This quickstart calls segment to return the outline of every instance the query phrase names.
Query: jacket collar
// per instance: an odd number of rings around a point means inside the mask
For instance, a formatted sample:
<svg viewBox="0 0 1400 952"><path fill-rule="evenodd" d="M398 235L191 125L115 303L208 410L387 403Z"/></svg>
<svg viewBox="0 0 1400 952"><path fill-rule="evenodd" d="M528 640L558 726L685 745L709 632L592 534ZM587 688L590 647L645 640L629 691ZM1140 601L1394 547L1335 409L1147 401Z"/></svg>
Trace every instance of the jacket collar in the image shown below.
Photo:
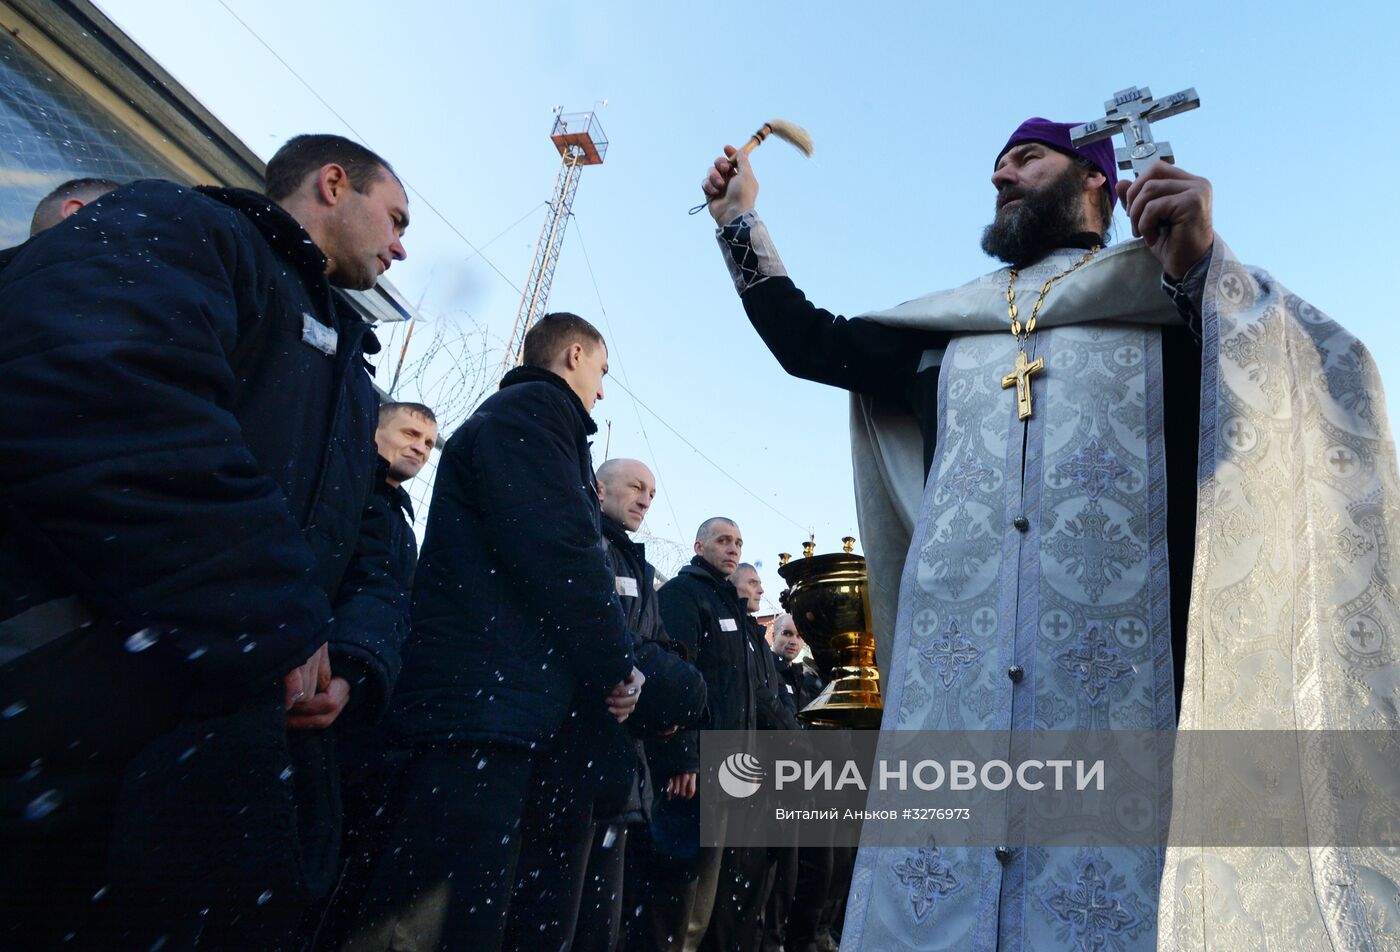
<svg viewBox="0 0 1400 952"><path fill-rule="evenodd" d="M196 191L238 211L250 220L273 249L290 264L312 285L321 284L329 294L330 285L325 273L329 260L298 221L289 213L266 196L248 189L199 186ZM360 339L360 351L369 354L379 353L381 346L367 323L354 309L346 306L338 295L331 294L330 298L337 314L351 316L347 323L350 328L363 328L363 335Z"/></svg>
<svg viewBox="0 0 1400 952"><path fill-rule="evenodd" d="M272 247L304 276L310 279L324 281L328 259L297 220L280 206L264 195L248 189L199 186L197 191L238 211L249 218Z"/></svg>
<svg viewBox="0 0 1400 952"><path fill-rule="evenodd" d="M689 574L705 580L716 588L721 594L738 602L738 595L737 590L730 581L706 561L702 556L696 554L689 563L680 570L680 574Z"/></svg>
<svg viewBox="0 0 1400 952"><path fill-rule="evenodd" d="M604 535L609 541L615 544L633 544L631 539L624 527L605 513L600 513L600 519L601 527Z"/></svg>
<svg viewBox="0 0 1400 952"><path fill-rule="evenodd" d="M593 420L577 395L564 379L551 371L535 367L523 366L512 369L502 378L500 389L527 382L545 382L557 388L566 395L577 414L586 434L591 435L597 432L597 425Z"/></svg>
<svg viewBox="0 0 1400 952"><path fill-rule="evenodd" d="M401 486L393 486L388 481L389 463L381 456L376 456L376 491L403 510L408 522L412 524L415 518L409 493Z"/></svg>
<svg viewBox="0 0 1400 952"><path fill-rule="evenodd" d="M645 563L645 548L644 544L631 539L624 526L614 520L603 512L600 517L601 528L605 538L612 546L624 548L634 553L638 560Z"/></svg>

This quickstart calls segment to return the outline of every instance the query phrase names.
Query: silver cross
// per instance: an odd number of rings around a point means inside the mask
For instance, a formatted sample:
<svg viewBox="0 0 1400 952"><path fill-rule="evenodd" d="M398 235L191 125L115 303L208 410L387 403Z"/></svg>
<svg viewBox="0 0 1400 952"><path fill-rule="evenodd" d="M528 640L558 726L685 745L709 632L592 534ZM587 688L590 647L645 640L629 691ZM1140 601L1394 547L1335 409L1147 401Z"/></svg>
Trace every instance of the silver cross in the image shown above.
<svg viewBox="0 0 1400 952"><path fill-rule="evenodd" d="M1115 94L1114 98L1105 103L1106 114L1103 118L1074 127L1070 132L1072 143L1077 147L1122 133L1127 147L1116 147L1116 157L1120 169L1132 169L1135 175L1141 175L1152 162L1160 160L1175 164L1169 142L1154 142L1150 124L1198 107L1201 100L1193 87L1159 100L1154 100L1148 88L1131 87Z"/></svg>

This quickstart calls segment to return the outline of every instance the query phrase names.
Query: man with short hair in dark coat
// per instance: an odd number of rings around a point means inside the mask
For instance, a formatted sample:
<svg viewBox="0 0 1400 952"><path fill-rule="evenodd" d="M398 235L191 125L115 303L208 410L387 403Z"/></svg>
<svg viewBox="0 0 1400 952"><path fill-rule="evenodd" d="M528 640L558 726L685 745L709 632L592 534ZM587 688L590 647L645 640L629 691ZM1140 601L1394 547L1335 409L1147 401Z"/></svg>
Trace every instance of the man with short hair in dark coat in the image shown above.
<svg viewBox="0 0 1400 952"><path fill-rule="evenodd" d="M597 430L589 414L601 394L608 353L600 333L579 316L562 312L543 316L525 337L523 361L444 445L413 595L413 629L387 727L395 744L412 755L390 808L398 820L370 882L351 949L385 948L396 931L415 948L494 950L502 945L522 836L522 819L533 810L557 737L577 721L596 717L624 721L638 702L644 679L634 666L631 641L603 551L588 437Z"/></svg>
<svg viewBox="0 0 1400 952"><path fill-rule="evenodd" d="M48 193L37 203L31 219L30 239L64 220L101 196L119 187L119 183L101 178L84 177L64 181ZM25 246L28 242L0 250L0 271L4 268Z"/></svg>
<svg viewBox="0 0 1400 952"><path fill-rule="evenodd" d="M715 730L746 730L777 728L784 713L780 701L769 689L766 672L759 662L747 625L748 602L729 580L739 565L744 541L734 520L718 515L707 520L698 528L692 560L658 591L662 619L671 638L687 646L708 687L709 712L699 728ZM703 938L711 946L716 938L708 937L724 851L717 847L698 847L699 818L695 795L699 759L697 731L682 731L675 737L648 747L649 762L658 780L666 776L666 798L657 809L652 828L663 836L654 837L656 882L649 917L654 945L669 950L697 950ZM666 862L663 851L670 848L676 861ZM719 941L729 943L728 932Z"/></svg>
<svg viewBox="0 0 1400 952"><path fill-rule="evenodd" d="M420 402L389 402L380 406L375 439L381 466L370 505L386 509L394 526L390 547L393 554L395 572L406 590L411 590L418 554L413 527L414 515L410 496L401 484L417 476L427 461L438 440L438 422L433 410Z"/></svg>
<svg viewBox="0 0 1400 952"><path fill-rule="evenodd" d="M6 860L0 875L0 946L43 949L67 936L78 947L275 947L290 935L308 902L328 888L336 868L337 802L329 727L349 705L370 718L386 703L406 622L404 595L389 575L385 527L364 514L374 470L375 393L362 355L379 349L369 328L334 289L368 289L403 251L408 199L388 164L368 149L336 136L301 136L288 142L267 165L267 193L141 181L111 192L27 242L0 275L0 489L0 709L0 841Z"/></svg>
<svg viewBox="0 0 1400 952"><path fill-rule="evenodd" d="M824 683L814 664L802 657L806 644L796 624L794 617L789 613L780 613L773 622L772 652L776 668L793 700L793 704L799 712L814 700L824 688Z"/></svg>
<svg viewBox="0 0 1400 952"><path fill-rule="evenodd" d="M794 952L815 952L817 923L831 879L832 851L830 845L807 845L776 850L777 863L774 873L774 881L765 912L763 952L784 949ZM785 693L797 711L801 711L821 693L824 684L814 665L801 657L805 645L792 614L781 613L773 619L772 653L779 676L783 679Z"/></svg>
<svg viewBox="0 0 1400 952"><path fill-rule="evenodd" d="M795 855L789 848L732 846L725 848L714 907L703 948L752 952L760 945L762 930L770 923L764 913L776 874L775 862L790 858L795 865ZM763 627L754 616L761 610L764 590L757 566L746 562L739 564L730 578L746 609L743 620L749 639L749 661L752 675L761 687L757 694L759 728L766 730L800 730L795 716L797 708L777 667ZM752 823L755 815L750 810L743 822Z"/></svg>
<svg viewBox="0 0 1400 952"><path fill-rule="evenodd" d="M317 938L317 948L335 948L342 942L354 910L359 908L370 871L391 823L385 811L397 764L387 756L387 744L383 724L354 724L337 736L344 808L342 873L334 891L334 903L313 911L305 930ZM366 511L387 526L391 573L405 593L411 592L418 556L412 501L403 483L416 477L427 462L438 437L438 421L431 407L415 402L390 402L380 405L375 440L378 453L375 483Z"/></svg>
<svg viewBox="0 0 1400 952"><path fill-rule="evenodd" d="M661 738L694 725L704 714L707 687L698 670L685 660L684 649L671 642L661 621L655 585L656 570L646 559L645 546L627 534L639 530L656 494L656 480L647 466L635 459L611 459L598 468L604 542L640 668L647 677L648 690L628 726L633 737ZM649 898L647 830L656 793L641 739L632 743L638 770L625 802L608 812L600 803L572 952L611 952L618 947L622 913L626 910L628 931L634 934L634 948L645 949L647 944L636 932L642 924L636 912Z"/></svg>
<svg viewBox="0 0 1400 952"><path fill-rule="evenodd" d="M767 632L755 616L761 610L764 591L758 569L752 564L744 562L738 565L729 580L735 589L745 610L742 619L749 641L749 666L755 685L756 720L758 728L765 730L799 730L800 726L795 717L796 708L784 698L786 685L779 672L767 639Z"/></svg>

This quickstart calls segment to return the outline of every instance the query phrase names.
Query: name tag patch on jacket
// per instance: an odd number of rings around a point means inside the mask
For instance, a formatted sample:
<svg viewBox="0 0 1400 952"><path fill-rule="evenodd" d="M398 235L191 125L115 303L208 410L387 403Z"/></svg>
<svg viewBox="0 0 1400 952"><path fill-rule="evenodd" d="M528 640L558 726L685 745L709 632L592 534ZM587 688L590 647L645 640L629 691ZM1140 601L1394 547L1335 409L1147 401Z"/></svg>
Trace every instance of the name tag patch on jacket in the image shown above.
<svg viewBox="0 0 1400 952"><path fill-rule="evenodd" d="M334 356L337 350L338 334L336 330L323 324L315 319L311 314L303 312L303 341L316 349L329 356Z"/></svg>
<svg viewBox="0 0 1400 952"><path fill-rule="evenodd" d="M721 618L719 621L720 629L723 631L737 631L738 627L735 619L731 618Z"/></svg>
<svg viewBox="0 0 1400 952"><path fill-rule="evenodd" d="M638 586L636 578L619 576L615 578L616 588L616 593L621 597L638 597Z"/></svg>

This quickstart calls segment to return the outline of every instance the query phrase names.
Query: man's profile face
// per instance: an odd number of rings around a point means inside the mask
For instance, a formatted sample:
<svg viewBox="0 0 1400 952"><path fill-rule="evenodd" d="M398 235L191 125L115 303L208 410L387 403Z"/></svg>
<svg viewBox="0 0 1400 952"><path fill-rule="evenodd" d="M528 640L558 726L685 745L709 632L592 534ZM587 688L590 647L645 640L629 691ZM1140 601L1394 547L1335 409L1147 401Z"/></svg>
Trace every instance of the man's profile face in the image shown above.
<svg viewBox="0 0 1400 952"><path fill-rule="evenodd" d="M375 439L379 455L388 462L390 479L402 482L415 477L426 463L437 438L437 424L410 410L400 409L376 429Z"/></svg>
<svg viewBox="0 0 1400 952"><path fill-rule="evenodd" d="M358 290L370 290L395 260L403 260L407 255L401 240L408 225L408 201L402 185L393 175L382 171L363 193L347 187L341 201L327 221L323 250L331 260L328 278L335 286Z"/></svg>
<svg viewBox="0 0 1400 952"><path fill-rule="evenodd" d="M780 623L773 636L773 651L791 663L800 654L804 644L803 640L790 616L785 616Z"/></svg>
<svg viewBox="0 0 1400 952"><path fill-rule="evenodd" d="M632 464L610 474L604 485L605 490L601 506L603 512L630 532L639 529L656 494L655 482L650 470L640 464Z"/></svg>
<svg viewBox="0 0 1400 952"><path fill-rule="evenodd" d="M747 609L750 613L755 613L761 609L761 597L764 592L760 577L756 571L746 569L735 573L731 579L741 599L745 601Z"/></svg>
<svg viewBox="0 0 1400 952"><path fill-rule="evenodd" d="M570 383L571 387L579 397L585 408L590 413L598 401L603 399L603 378L608 374L608 349L604 342L590 341L579 345L582 349L577 366L573 371Z"/></svg>
<svg viewBox="0 0 1400 952"><path fill-rule="evenodd" d="M1008 264L1017 265L1029 264L1055 249L1063 246L1075 234L1098 229L1085 221L1085 172L1068 156L1040 143L1020 143L1002 156L991 180L997 191L995 219L984 231L981 244L984 251Z"/></svg>
<svg viewBox="0 0 1400 952"><path fill-rule="evenodd" d="M742 538L738 527L732 524L720 522L711 527L706 537L696 542L694 546L696 554L700 555L709 565L726 577L732 574L740 561L742 549Z"/></svg>

